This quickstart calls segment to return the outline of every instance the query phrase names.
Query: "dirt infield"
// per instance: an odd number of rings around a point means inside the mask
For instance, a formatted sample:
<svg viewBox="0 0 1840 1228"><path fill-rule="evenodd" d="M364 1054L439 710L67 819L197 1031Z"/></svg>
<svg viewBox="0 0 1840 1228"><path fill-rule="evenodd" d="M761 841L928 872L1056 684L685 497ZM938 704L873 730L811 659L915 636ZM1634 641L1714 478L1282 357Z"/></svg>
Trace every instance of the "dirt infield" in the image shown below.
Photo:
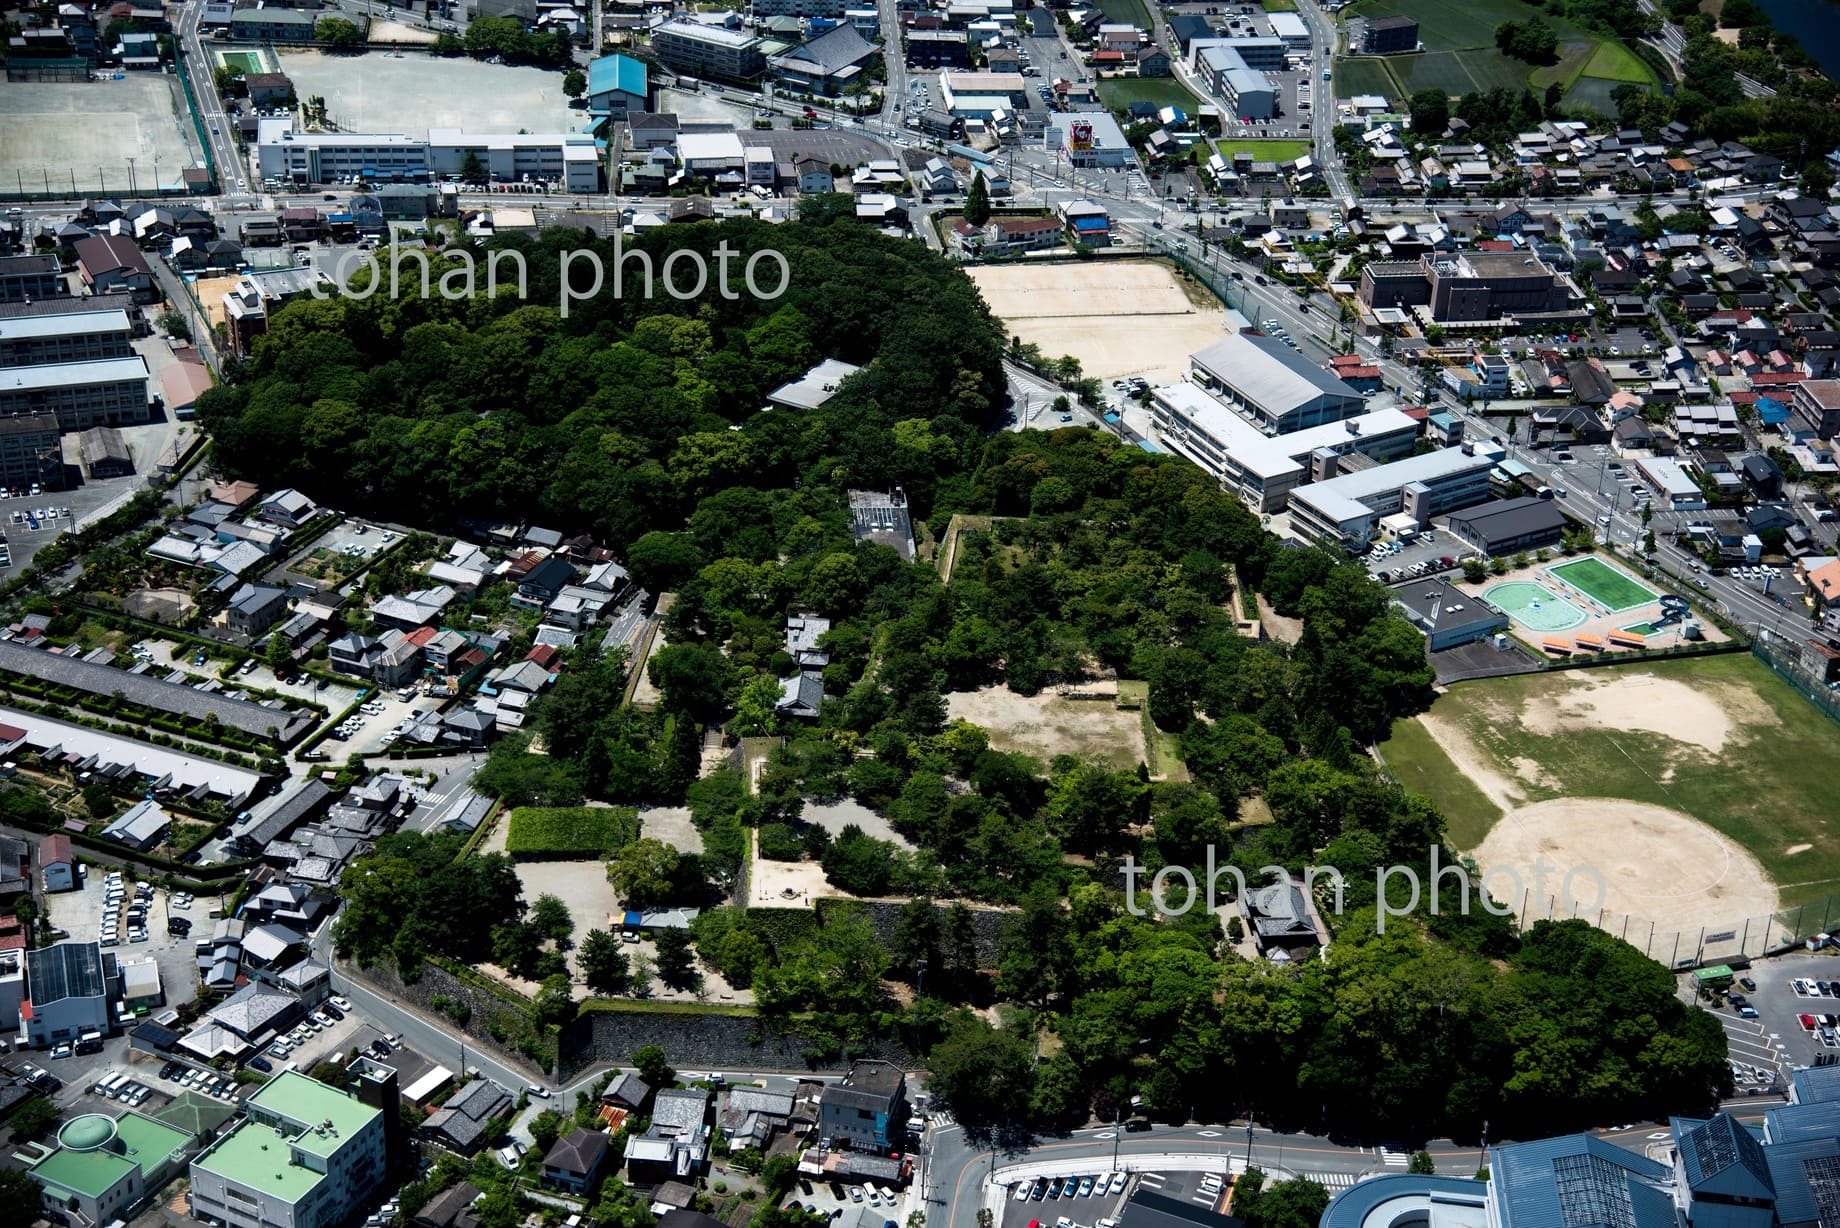
<svg viewBox="0 0 1840 1228"><path fill-rule="evenodd" d="M1085 261L1076 263L974 266L966 270L993 311L1015 336L1037 345L1049 359L1069 354L1080 359L1085 374L1105 381L1137 375L1153 383L1173 382L1187 374L1189 355L1224 336L1226 312L1210 299L1192 297L1167 266L1147 261Z"/></svg>
<svg viewBox="0 0 1840 1228"><path fill-rule="evenodd" d="M949 719L965 719L988 730L994 748L1031 755L1044 762L1059 754L1098 755L1120 768L1133 767L1144 759L1142 722L1138 713L1118 708L1111 699L1073 700L1057 694L1017 695L1001 685L972 692L956 692L946 695Z"/></svg>
<svg viewBox="0 0 1840 1228"><path fill-rule="evenodd" d="M1779 894L1756 859L1704 823L1671 809L1618 799L1560 798L1514 809L1505 815L1473 854L1491 894L1505 902L1525 903L1528 919L1542 915L1624 914L1652 923L1658 931L1690 931L1717 919L1768 915L1780 908ZM1535 866L1545 864L1544 883L1536 887Z"/></svg>

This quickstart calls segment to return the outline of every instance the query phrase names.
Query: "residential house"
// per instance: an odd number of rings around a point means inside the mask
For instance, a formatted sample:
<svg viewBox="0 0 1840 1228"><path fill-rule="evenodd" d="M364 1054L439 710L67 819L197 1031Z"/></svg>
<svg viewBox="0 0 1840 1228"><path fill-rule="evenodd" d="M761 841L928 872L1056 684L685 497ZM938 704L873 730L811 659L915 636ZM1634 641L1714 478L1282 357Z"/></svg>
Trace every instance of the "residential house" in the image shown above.
<svg viewBox="0 0 1840 1228"><path fill-rule="evenodd" d="M266 585L244 583L231 595L225 612L228 625L235 632L252 638L262 635L287 613L288 589Z"/></svg>
<svg viewBox="0 0 1840 1228"><path fill-rule="evenodd" d="M577 1127L565 1137L557 1139L544 1156L542 1163L542 1178L545 1183L580 1194L588 1194L597 1183L611 1151L611 1140L605 1132Z"/></svg>
<svg viewBox="0 0 1840 1228"><path fill-rule="evenodd" d="M626 1149L627 1179L632 1184L654 1185L670 1179L689 1181L701 1174L707 1162L709 1099L708 1093L700 1089L665 1089L657 1092L653 1098L651 1126L643 1136L628 1140Z"/></svg>
<svg viewBox="0 0 1840 1228"><path fill-rule="evenodd" d="M884 1061L863 1059L853 1063L844 1079L824 1087L819 1106L819 1129L822 1145L886 1155L903 1149L905 1124L908 1115L904 1072L899 1067Z"/></svg>
<svg viewBox="0 0 1840 1228"><path fill-rule="evenodd" d="M443 1145L463 1155L473 1154L481 1145L487 1126L493 1119L505 1115L513 1106L513 1101L505 1091L489 1080L476 1079L455 1092L443 1105L426 1119L421 1128L424 1133Z"/></svg>

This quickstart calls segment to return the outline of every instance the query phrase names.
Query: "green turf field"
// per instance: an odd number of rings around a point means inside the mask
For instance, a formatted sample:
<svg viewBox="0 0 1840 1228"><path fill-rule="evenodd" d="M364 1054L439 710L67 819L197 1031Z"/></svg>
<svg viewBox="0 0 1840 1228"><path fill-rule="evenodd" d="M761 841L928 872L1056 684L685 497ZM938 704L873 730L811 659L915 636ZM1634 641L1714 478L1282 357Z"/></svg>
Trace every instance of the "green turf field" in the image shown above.
<svg viewBox="0 0 1840 1228"><path fill-rule="evenodd" d="M1580 671L1547 672L1458 683L1434 702L1433 716L1455 723L1530 803L1565 796L1619 798L1685 811L1752 853L1779 887L1785 906L1840 892L1840 843L1831 839L1831 779L1840 766L1840 730L1752 655L1740 654L1652 661ZM1583 719L1549 733L1535 733L1521 717L1534 705L1550 702L1582 682L1585 674L1594 685L1611 682L1619 675L1649 676L1685 684L1730 715L1732 737L1718 753L1653 732L1595 727ZM1415 720L1399 722L1379 751L1388 769L1406 788L1436 800L1446 816L1450 841L1461 850L1477 847L1501 814Z"/></svg>
<svg viewBox="0 0 1840 1228"><path fill-rule="evenodd" d="M1148 102L1158 107L1173 105L1185 111L1191 118L1198 114L1200 101L1179 82L1172 78L1113 78L1101 80L1097 88L1101 103L1109 109L1123 109L1136 102Z"/></svg>
<svg viewBox="0 0 1840 1228"><path fill-rule="evenodd" d="M1305 140L1269 139L1228 139L1217 142L1219 152L1230 160L1235 153L1248 152L1258 161L1293 161L1312 152L1312 144Z"/></svg>
<svg viewBox="0 0 1840 1228"><path fill-rule="evenodd" d="M1550 574L1564 580L1612 611L1631 609L1655 601L1659 594L1617 569L1597 558L1588 557L1550 567Z"/></svg>

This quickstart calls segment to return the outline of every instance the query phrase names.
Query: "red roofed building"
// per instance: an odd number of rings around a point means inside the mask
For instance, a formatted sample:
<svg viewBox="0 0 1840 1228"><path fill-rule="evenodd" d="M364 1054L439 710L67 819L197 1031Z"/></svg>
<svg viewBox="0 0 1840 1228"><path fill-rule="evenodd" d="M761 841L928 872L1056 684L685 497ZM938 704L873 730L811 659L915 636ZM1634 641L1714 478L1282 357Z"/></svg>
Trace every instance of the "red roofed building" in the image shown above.
<svg viewBox="0 0 1840 1228"><path fill-rule="evenodd" d="M405 642L413 645L418 648L425 648L428 643L440 634L437 628L430 626L421 626L405 635Z"/></svg>
<svg viewBox="0 0 1840 1228"><path fill-rule="evenodd" d="M43 876L43 887L46 892L74 890L78 885L76 865L69 837L61 833L47 836L39 842L37 853L40 872Z"/></svg>
<svg viewBox="0 0 1840 1228"><path fill-rule="evenodd" d="M555 646L546 644L534 645L527 654L525 660L535 662L547 670L554 670L558 651Z"/></svg>

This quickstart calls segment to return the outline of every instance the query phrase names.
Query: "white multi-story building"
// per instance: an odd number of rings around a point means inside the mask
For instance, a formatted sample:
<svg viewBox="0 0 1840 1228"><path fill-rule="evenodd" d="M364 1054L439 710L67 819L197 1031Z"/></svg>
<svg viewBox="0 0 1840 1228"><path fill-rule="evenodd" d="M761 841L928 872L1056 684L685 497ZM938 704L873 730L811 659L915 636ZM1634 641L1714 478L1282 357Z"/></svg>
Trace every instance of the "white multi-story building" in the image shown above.
<svg viewBox="0 0 1840 1228"><path fill-rule="evenodd" d="M386 1163L383 1113L352 1095L289 1070L260 1087L247 1101L247 1119L192 1161L191 1210L196 1219L230 1228L327 1228L342 1221L381 1180Z"/></svg>
<svg viewBox="0 0 1840 1228"><path fill-rule="evenodd" d="M1413 456L1396 462L1357 470L1298 489L1291 496L1289 505L1292 527L1300 535L1358 550L1364 548L1381 519L1402 512L1412 515L1421 527L1429 525L1433 517L1479 503L1490 497L1489 474L1506 453L1501 447L1467 442L1461 446Z"/></svg>
<svg viewBox="0 0 1840 1228"><path fill-rule="evenodd" d="M1355 452L1381 462L1411 454L1416 445L1417 423L1398 409L1385 409L1275 437L1266 435L1219 398L1188 382L1153 389L1150 408L1157 442L1195 462L1254 510L1263 513L1282 511L1294 491L1317 476L1335 471L1337 458Z"/></svg>
<svg viewBox="0 0 1840 1228"><path fill-rule="evenodd" d="M596 192L599 188L600 155L594 136L584 133L554 133L474 134L455 129L430 129L427 156L435 174L459 175L471 154L495 182L516 182L525 178L535 182L560 182L567 192Z"/></svg>
<svg viewBox="0 0 1840 1228"><path fill-rule="evenodd" d="M429 172L427 142L402 134L308 133L294 131L291 119L271 118L258 121L257 145L259 168L263 179L289 180L302 183L337 183L357 178L381 181L425 179Z"/></svg>

